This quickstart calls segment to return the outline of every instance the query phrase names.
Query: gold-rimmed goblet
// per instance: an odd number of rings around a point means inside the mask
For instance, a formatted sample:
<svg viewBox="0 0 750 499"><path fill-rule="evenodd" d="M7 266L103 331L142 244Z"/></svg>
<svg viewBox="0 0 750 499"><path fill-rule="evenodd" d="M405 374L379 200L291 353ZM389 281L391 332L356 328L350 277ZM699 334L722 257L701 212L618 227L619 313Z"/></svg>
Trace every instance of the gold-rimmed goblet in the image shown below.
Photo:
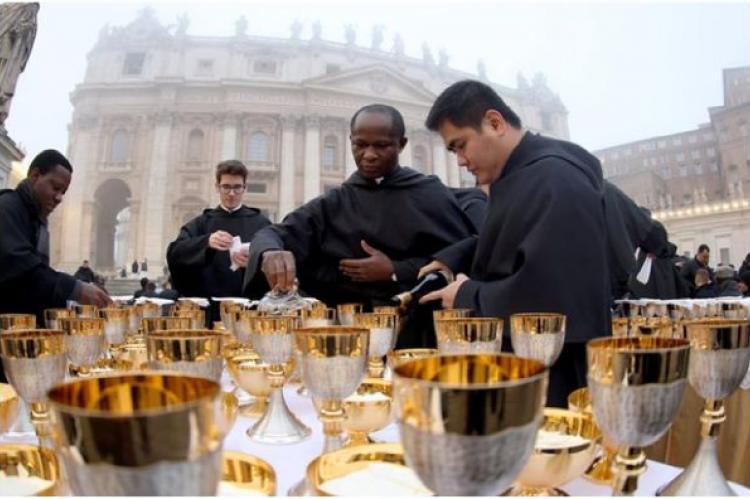
<svg viewBox="0 0 750 499"><path fill-rule="evenodd" d="M98 318L98 307L94 305L82 304L77 304L72 307L76 314L76 318Z"/></svg>
<svg viewBox="0 0 750 499"><path fill-rule="evenodd" d="M205 329L205 313L202 309L198 308L179 308L172 311L172 317L187 317L192 320L191 327L193 329Z"/></svg>
<svg viewBox="0 0 750 499"><path fill-rule="evenodd" d="M680 407L686 386L690 351L689 343L685 340L655 337L636 337L632 338L599 338L587 342L588 374L587 378L595 419L605 438L619 449L615 461L615 475L613 483L613 493L620 495L631 495L637 490L638 476L646 470L646 459L642 448L652 444L668 431Z"/></svg>
<svg viewBox="0 0 750 499"><path fill-rule="evenodd" d="M308 437L311 432L289 409L284 399L282 388L288 373L288 362L293 359L294 340L293 331L297 327L299 319L295 316L285 315L277 316L264 316L253 318L251 322L251 343L262 360L269 365L267 372L273 389L269 399L268 406L262 417L246 432L251 440L262 443L277 444L286 444L295 443Z"/></svg>
<svg viewBox="0 0 750 499"><path fill-rule="evenodd" d="M82 379L56 386L48 392L52 416L55 447L64 467L72 494L107 496L215 495L221 474L222 444L226 429L225 416L222 409L223 397L218 383L206 379L175 374L149 373L135 373Z"/></svg>
<svg viewBox="0 0 750 499"><path fill-rule="evenodd" d="M59 327L65 334L65 351L73 371L85 373L88 369L107 353L107 343L105 337L105 320L94 318L61 318L57 320Z"/></svg>
<svg viewBox="0 0 750 499"><path fill-rule="evenodd" d="M617 452L617 448L610 443L603 436L601 447L601 453L593 461L591 465L584 474L585 478L595 483L606 485L611 485L614 476L612 470ZM594 418L590 394L588 388L584 387L571 392L568 397L568 409L577 412L591 415Z"/></svg>
<svg viewBox="0 0 750 499"><path fill-rule="evenodd" d="M65 377L66 361L64 334L62 330L30 329L26 330L8 330L0 334L0 354L5 372L11 384L30 409L31 421L40 441L49 435L48 418L48 407L46 401L46 392L53 386L63 381Z"/></svg>
<svg viewBox="0 0 750 499"><path fill-rule="evenodd" d="M0 331L8 330L27 329L32 329L36 328L36 316L32 314L0 314Z"/></svg>
<svg viewBox="0 0 750 499"><path fill-rule="evenodd" d="M151 302L147 301L140 304L141 319L155 318L163 316L162 309L161 305Z"/></svg>
<svg viewBox="0 0 750 499"><path fill-rule="evenodd" d="M435 320L435 327L438 349L441 354L491 353L497 353L501 351L503 328L503 320L498 318L478 317L457 317L459 318L441 319Z"/></svg>
<svg viewBox="0 0 750 499"><path fill-rule="evenodd" d="M354 327L361 327L369 329L369 338L367 376L375 378L382 378L385 370L384 358L393 348L396 342L399 323L399 315L391 314L361 313L354 316Z"/></svg>
<svg viewBox="0 0 750 499"><path fill-rule="evenodd" d="M379 431L392 423L395 417L395 412L393 406L393 387L391 381L378 378L365 378L353 394L343 400L343 407L345 415L343 427L349 436L348 446L365 445L373 442L369 437L369 433Z"/></svg>
<svg viewBox="0 0 750 499"><path fill-rule="evenodd" d="M639 337L649 337L672 338L674 333L673 321L669 317L659 316L652 316L654 317L632 319L632 336Z"/></svg>
<svg viewBox="0 0 750 499"><path fill-rule="evenodd" d="M128 338L122 344L109 348L113 359L126 361L130 363L134 369L144 369L147 365L148 359L147 346L145 337L139 335L135 335Z"/></svg>
<svg viewBox="0 0 750 499"><path fill-rule="evenodd" d="M266 410L269 397L274 390L268 372L269 365L263 361L254 350L238 350L225 357L228 370L237 387L243 390L252 396L251 403L240 409L240 414L246 417L256 418L261 416Z"/></svg>
<svg viewBox="0 0 750 499"><path fill-rule="evenodd" d="M225 329L231 331L235 331L234 317L236 312L244 310L244 305L228 300L223 300L219 302L220 318L224 325Z"/></svg>
<svg viewBox="0 0 750 499"><path fill-rule="evenodd" d="M601 433L593 420L592 415L558 408L545 408L543 421L538 433L533 451L526 465L516 479L516 485L505 495L520 496L568 496L559 487L582 475L593 461L601 438Z"/></svg>
<svg viewBox="0 0 750 499"><path fill-rule="evenodd" d="M44 312L45 324L45 328L50 329L59 329L58 319L63 318L75 318L76 316L75 310L67 308L53 308L51 309L45 309ZM35 326L31 326L32 329Z"/></svg>
<svg viewBox="0 0 750 499"><path fill-rule="evenodd" d="M124 342L127 334L130 328L130 310L126 308L109 307L109 308L98 309L99 317L104 320L104 335L108 344L111 346L118 345Z"/></svg>
<svg viewBox="0 0 750 499"><path fill-rule="evenodd" d="M224 451L223 458L222 476L217 496L276 496L276 475L272 466L260 458L236 451Z"/></svg>
<svg viewBox="0 0 750 499"><path fill-rule="evenodd" d="M722 496L735 495L723 474L717 457L717 442L721 424L726 420L723 400L732 394L740 385L748 369L750 362L750 321L725 319L696 320L687 324L687 331L691 349L688 377L690 384L705 401L704 410L700 417L701 425L701 443L693 459L683 472L658 491L658 495L701 496L711 495Z"/></svg>
<svg viewBox="0 0 750 499"><path fill-rule="evenodd" d="M188 317L155 317L142 319L141 326L143 335L147 337L151 333L156 331L173 330L187 330L192 329L192 319Z"/></svg>
<svg viewBox="0 0 750 499"><path fill-rule="evenodd" d="M537 361L504 354L469 354L465 355L442 355L406 361L395 368L393 381L397 415L407 463L416 473L422 482L437 495L496 495L507 489L523 468L533 450L537 431L541 422L548 377L546 366Z"/></svg>
<svg viewBox="0 0 750 499"><path fill-rule="evenodd" d="M395 349L388 353L387 358L388 368L392 374L393 369L402 363L411 360L432 356L440 354L437 348L411 348L409 349Z"/></svg>
<svg viewBox="0 0 750 499"><path fill-rule="evenodd" d="M324 306L319 306L315 307L312 307L308 309L300 309L302 321L302 327L324 327L336 324L337 312L336 308L328 308Z"/></svg>
<svg viewBox="0 0 750 499"><path fill-rule="evenodd" d="M64 494L63 483L58 460L54 452L50 449L39 446L31 445L3 443L0 447L0 490L3 495L26 496L59 496Z"/></svg>
<svg viewBox="0 0 750 499"><path fill-rule="evenodd" d="M562 314L552 313L519 313L510 315L511 328L510 333L513 352L520 357L538 360L547 366L552 366L559 356L563 348L565 338L566 316Z"/></svg>
<svg viewBox="0 0 750 499"><path fill-rule="evenodd" d="M20 398L12 385L4 383L0 383L0 436L5 433L8 432L15 422L20 412Z"/></svg>
<svg viewBox="0 0 750 499"><path fill-rule="evenodd" d="M472 309L456 308L453 309L439 309L433 311L433 326L436 331L437 329L437 320L448 319L453 319L457 318L470 317L472 314Z"/></svg>
<svg viewBox="0 0 750 499"><path fill-rule="evenodd" d="M236 339L242 344L252 346L250 337L251 331L251 324L253 319L259 317L267 315L267 313L260 311L241 308L230 312L232 318L232 322L234 326L233 333Z"/></svg>
<svg viewBox="0 0 750 499"><path fill-rule="evenodd" d="M346 303L337 305L337 314L340 325L349 326L353 325L354 321L354 316L363 312L363 305L360 303Z"/></svg>
<svg viewBox="0 0 750 499"><path fill-rule="evenodd" d="M174 329L170 330L160 330L149 332L146 336L147 350L149 366L157 370L167 370L179 372L198 377L203 377L217 382L220 380L223 365L222 350L223 334L212 330L202 329Z"/></svg>

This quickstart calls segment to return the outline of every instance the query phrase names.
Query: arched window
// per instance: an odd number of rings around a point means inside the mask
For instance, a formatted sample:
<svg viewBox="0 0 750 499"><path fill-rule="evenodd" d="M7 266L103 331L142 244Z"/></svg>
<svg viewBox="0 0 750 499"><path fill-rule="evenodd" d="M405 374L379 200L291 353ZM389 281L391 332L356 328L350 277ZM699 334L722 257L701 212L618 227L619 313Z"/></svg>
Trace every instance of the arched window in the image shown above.
<svg viewBox="0 0 750 499"><path fill-rule="evenodd" d="M112 136L111 153L111 161L117 163L127 162L128 158L128 137L126 131L121 129L117 129Z"/></svg>
<svg viewBox="0 0 750 499"><path fill-rule="evenodd" d="M332 171L339 170L338 139L334 136L330 136L330 135L325 138L323 148L323 169L326 171Z"/></svg>
<svg viewBox="0 0 750 499"><path fill-rule="evenodd" d="M427 163L427 156L426 149L422 145L418 145L413 148L412 158L413 162L412 164L412 168L422 173L426 173Z"/></svg>
<svg viewBox="0 0 750 499"><path fill-rule="evenodd" d="M268 136L262 132L254 132L250 137L248 145L248 156L251 161L269 161L269 143Z"/></svg>
<svg viewBox="0 0 750 499"><path fill-rule="evenodd" d="M188 137L187 152L187 159L193 161L199 161L203 159L203 154L204 134L201 130L197 129L193 129L190 133Z"/></svg>

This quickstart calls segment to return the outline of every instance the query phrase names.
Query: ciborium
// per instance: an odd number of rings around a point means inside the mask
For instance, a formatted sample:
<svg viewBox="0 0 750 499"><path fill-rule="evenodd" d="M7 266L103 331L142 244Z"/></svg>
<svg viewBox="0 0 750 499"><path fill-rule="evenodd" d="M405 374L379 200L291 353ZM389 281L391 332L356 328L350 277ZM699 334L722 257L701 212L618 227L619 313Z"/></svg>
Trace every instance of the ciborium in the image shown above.
<svg viewBox="0 0 750 499"><path fill-rule="evenodd" d="M369 328L369 338L367 375L370 377L383 377L385 369L384 357L392 350L396 342L399 324L399 315L391 314L362 313L354 315L354 327Z"/></svg>
<svg viewBox="0 0 750 499"><path fill-rule="evenodd" d="M66 308L54 308L52 309L45 309L44 312L45 324L45 328L50 329L59 329L58 319L63 318L76 318L75 310ZM32 328L35 326L29 326Z"/></svg>
<svg viewBox="0 0 750 499"><path fill-rule="evenodd" d="M506 490L524 467L533 450L537 432L540 426L547 387L547 369L541 362L505 354L474 354L470 355L441 355L404 362L394 369L394 393L402 443L405 451L407 464L414 470L424 484L436 494L453 496L474 495L492 496Z"/></svg>
<svg viewBox="0 0 750 499"><path fill-rule="evenodd" d="M147 350L149 366L157 370L167 370L180 372L189 375L210 379L217 382L220 380L223 366L222 347L223 335L219 332L203 329L171 330L157 330L146 335Z"/></svg>
<svg viewBox="0 0 750 499"><path fill-rule="evenodd" d="M721 425L726 420L723 400L732 394L740 385L750 363L750 321L741 321L725 319L693 321L687 324L687 331L691 349L688 376L690 384L705 401L704 411L700 417L701 425L701 442L696 454L684 471L663 488L658 491L657 495L680 496L723 496L736 495L729 486L718 462L717 443Z"/></svg>
<svg viewBox="0 0 750 499"><path fill-rule="evenodd" d="M459 318L441 319L435 320L435 329L438 349L441 354L458 354L479 353L492 354L501 352L503 328L503 320L498 318L476 317L457 317Z"/></svg>
<svg viewBox="0 0 750 499"><path fill-rule="evenodd" d="M19 444L8 444L2 443L0 447L0 494L4 496L58 496L64 493L58 459L52 450L38 446Z"/></svg>
<svg viewBox="0 0 750 499"><path fill-rule="evenodd" d="M368 355L368 347L370 330L362 327L330 326L331 327L303 328L295 330L295 343L302 379L312 396L320 401L319 417L322 423L325 439L323 453L341 448L344 443L343 424L344 418L343 400L353 394L365 376L365 366Z"/></svg>
<svg viewBox="0 0 750 499"><path fill-rule="evenodd" d="M289 409L284 399L282 388L286 378L289 373L288 364L293 357L294 345L294 339L293 332L299 321L297 316L265 316L253 318L251 326L251 342L261 359L269 365L267 372L273 389L269 397L268 405L263 415L247 432L248 437L255 442L273 444L288 444L295 443L308 437L311 432Z"/></svg>
<svg viewBox="0 0 750 499"><path fill-rule="evenodd" d="M65 347L67 358L76 372L80 371L85 372L87 368L95 363L106 354L105 323L104 319L88 318L61 318L57 320L59 327L65 334Z"/></svg>
<svg viewBox="0 0 750 499"><path fill-rule="evenodd" d="M594 422L592 415L563 409L545 408L542 425L538 432L534 449L527 463L516 480L516 485L505 495L520 496L568 496L559 487L581 476L593 462L601 437L600 431Z"/></svg>
<svg viewBox="0 0 750 499"><path fill-rule="evenodd" d="M227 427L222 408L223 401L219 384L204 378L153 373L141 373L83 379L56 386L48 392L52 417L55 448L63 464L72 494L106 496L215 495L221 474L222 442Z"/></svg>
<svg viewBox="0 0 750 499"><path fill-rule="evenodd" d="M225 451L223 455L222 475L217 496L276 496L276 475L272 466L260 458L236 451Z"/></svg>
<svg viewBox="0 0 750 499"><path fill-rule="evenodd" d="M511 342L514 353L520 357L538 360L548 367L553 365L559 356L563 348L565 338L566 316L562 314L550 313L519 313L510 315L510 332Z"/></svg>
<svg viewBox="0 0 750 499"><path fill-rule="evenodd" d="M0 383L0 436L5 433L8 432L15 422L20 412L20 399L16 391L10 384Z"/></svg>
<svg viewBox="0 0 750 499"><path fill-rule="evenodd" d="M30 409L31 422L40 440L49 435L49 419L46 397L47 390L65 379L66 360L64 332L60 330L28 329L30 330L8 330L0 334L0 354L5 372L10 383Z"/></svg>
<svg viewBox="0 0 750 499"><path fill-rule="evenodd" d="M639 475L646 471L646 458L642 448L656 442L670 427L680 406L686 386L690 351L689 343L685 340L655 337L637 337L633 338L600 338L589 341L587 345L588 374L587 378L595 419L606 439L619 449L615 461L615 477L613 483L613 492L618 495L632 495L637 489Z"/></svg>
<svg viewBox="0 0 750 499"><path fill-rule="evenodd" d="M369 438L369 433L379 431L392 423L395 417L395 412L393 406L393 389L391 381L377 378L365 378L353 394L343 400L343 407L345 415L343 427L349 437L348 446L366 445L374 442Z"/></svg>
<svg viewBox="0 0 750 499"><path fill-rule="evenodd" d="M104 321L104 334L109 345L118 345L124 342L128 331L130 330L130 310L126 308L119 308L111 307L98 310L99 315Z"/></svg>
<svg viewBox="0 0 750 499"><path fill-rule="evenodd" d="M346 303L337 305L337 313L338 319L340 324L346 326L351 326L354 322L354 318L355 314L360 314L363 310L362 304L358 303Z"/></svg>
<svg viewBox="0 0 750 499"><path fill-rule="evenodd" d="M585 478L595 483L606 485L611 485L614 476L612 471L617 453L617 448L612 446L605 438L602 438L601 453L593 461L591 465L584 474ZM590 394L588 388L584 387L571 392L568 397L568 408L573 411L581 413L587 414L594 418Z"/></svg>

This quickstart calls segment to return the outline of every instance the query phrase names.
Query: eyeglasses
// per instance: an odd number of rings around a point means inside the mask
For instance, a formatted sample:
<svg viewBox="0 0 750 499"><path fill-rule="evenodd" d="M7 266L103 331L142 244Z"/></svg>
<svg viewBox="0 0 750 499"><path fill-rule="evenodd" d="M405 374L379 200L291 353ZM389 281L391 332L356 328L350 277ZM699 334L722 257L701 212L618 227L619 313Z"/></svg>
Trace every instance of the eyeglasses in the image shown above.
<svg viewBox="0 0 750 499"><path fill-rule="evenodd" d="M218 186L219 190L222 194L228 194L232 193L236 194L240 194L244 192L246 188L245 184L238 184L232 185L222 184Z"/></svg>

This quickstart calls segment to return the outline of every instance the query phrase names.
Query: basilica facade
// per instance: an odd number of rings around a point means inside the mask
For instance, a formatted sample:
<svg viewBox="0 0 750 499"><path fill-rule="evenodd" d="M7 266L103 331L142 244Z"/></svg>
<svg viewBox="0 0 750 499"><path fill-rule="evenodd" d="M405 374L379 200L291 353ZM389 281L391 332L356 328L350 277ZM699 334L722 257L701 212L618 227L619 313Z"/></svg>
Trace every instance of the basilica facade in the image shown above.
<svg viewBox="0 0 750 499"><path fill-rule="evenodd" d="M74 110L69 129L68 155L74 167L73 181L63 204L51 218L52 265L72 271L86 258L100 271L115 271L135 260L148 260L150 274L161 273L167 244L175 238L182 224L216 202L214 166L223 159L240 159L250 169L244 203L261 209L276 222L292 209L342 183L356 169L349 147L349 121L359 107L376 102L393 105L404 114L409 142L400 158L401 164L438 177L448 186L473 185L473 178L463 175L437 135L424 129L424 119L434 99L448 84L467 78L487 79L481 61L476 75L451 69L444 51L434 57L425 45L421 59L406 55L399 36L389 43L384 42L381 28L374 27L369 39L358 44L356 31L346 27L344 43L324 40L319 23L312 26L312 37L302 40L300 24L291 25L289 38L272 38L249 35L245 19L239 19L228 37L190 36L186 17L170 28L161 24L151 11L145 8L128 26L101 29L99 40L89 54L85 79L70 93ZM529 83L521 76L515 89L487 82L517 111L528 128L558 138L568 138L567 111L557 96L551 92L539 75Z"/></svg>

